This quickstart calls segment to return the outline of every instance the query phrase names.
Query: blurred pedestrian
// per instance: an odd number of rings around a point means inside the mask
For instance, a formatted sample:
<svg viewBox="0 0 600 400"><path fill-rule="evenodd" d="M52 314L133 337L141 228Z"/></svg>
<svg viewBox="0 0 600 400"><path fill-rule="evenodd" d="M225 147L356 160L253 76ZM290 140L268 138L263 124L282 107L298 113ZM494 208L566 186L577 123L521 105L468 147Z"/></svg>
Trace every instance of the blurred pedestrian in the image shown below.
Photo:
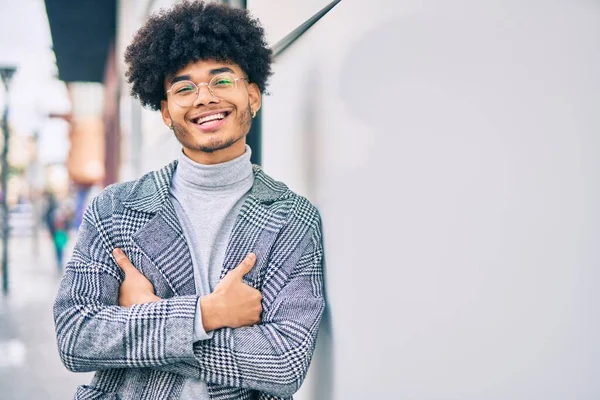
<svg viewBox="0 0 600 400"><path fill-rule="evenodd" d="M56 264L58 269L62 270L64 263L64 251L68 241L68 234L72 217L68 206L60 203L57 199L55 194L50 191L45 191L46 205L46 209L44 213L44 221L50 235L54 247Z"/></svg>

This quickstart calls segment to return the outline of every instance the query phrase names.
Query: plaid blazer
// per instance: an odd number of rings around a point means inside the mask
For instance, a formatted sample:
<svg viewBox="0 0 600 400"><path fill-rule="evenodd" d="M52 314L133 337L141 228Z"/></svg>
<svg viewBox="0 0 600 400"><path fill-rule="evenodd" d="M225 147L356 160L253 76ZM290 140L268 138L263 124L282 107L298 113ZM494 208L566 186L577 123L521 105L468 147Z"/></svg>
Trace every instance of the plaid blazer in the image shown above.
<svg viewBox="0 0 600 400"><path fill-rule="evenodd" d="M179 399L186 377L200 378L206 381L211 400L240 399L290 399L301 385L310 363L322 314L324 310L321 227L319 213L308 201L266 175L259 166L254 166L255 181L234 225L227 248L221 278L240 263L249 251L257 254L256 266L243 278L246 283L261 291L263 296L262 324L234 329L226 328L216 330L212 339L193 343L192 338L197 299L190 253L179 222L169 197L170 184L177 161L158 171L152 172L133 182L111 185L90 203L83 220L72 257L67 265L54 306L54 315L59 353L63 363L70 371L97 371L92 382L77 389L74 399L143 399L158 400ZM122 248L133 263L153 284L160 301L126 308L118 305L119 286L125 277L110 253L116 247Z"/></svg>

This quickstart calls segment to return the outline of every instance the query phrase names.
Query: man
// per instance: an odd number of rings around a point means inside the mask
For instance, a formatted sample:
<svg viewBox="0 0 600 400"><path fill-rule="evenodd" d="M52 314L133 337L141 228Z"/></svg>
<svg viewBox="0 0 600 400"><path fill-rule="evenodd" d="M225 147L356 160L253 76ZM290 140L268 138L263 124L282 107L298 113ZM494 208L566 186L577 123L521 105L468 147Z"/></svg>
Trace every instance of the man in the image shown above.
<svg viewBox="0 0 600 400"><path fill-rule="evenodd" d="M92 383L78 388L75 399L289 399L302 383L309 366L324 305L322 282L322 253L320 218L314 206L250 163L250 148L244 143L270 75L271 52L267 46L261 25L244 10L197 2L185 2L149 18L126 51L127 75L134 96L145 106L161 111L164 123L172 129L183 148L179 159L161 170L147 174L137 181L112 185L95 198L86 211L72 258L67 265L54 308L58 347L63 362L71 371L97 371Z"/></svg>

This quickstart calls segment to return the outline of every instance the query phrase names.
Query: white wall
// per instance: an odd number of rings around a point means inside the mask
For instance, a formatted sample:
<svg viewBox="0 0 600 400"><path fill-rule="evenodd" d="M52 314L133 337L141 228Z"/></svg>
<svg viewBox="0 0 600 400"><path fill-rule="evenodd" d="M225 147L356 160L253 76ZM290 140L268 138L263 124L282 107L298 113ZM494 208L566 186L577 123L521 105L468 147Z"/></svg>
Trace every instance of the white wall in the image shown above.
<svg viewBox="0 0 600 400"><path fill-rule="evenodd" d="M446 1L344 0L278 59L263 116L263 162L266 171L308 197L320 208L324 220L328 309L312 368L297 400L408 399L600 399L600 298L597 288L600 277L598 244L600 237L600 3L589 1ZM280 27L287 15L271 11L269 0L249 0L249 7L269 27Z"/></svg>

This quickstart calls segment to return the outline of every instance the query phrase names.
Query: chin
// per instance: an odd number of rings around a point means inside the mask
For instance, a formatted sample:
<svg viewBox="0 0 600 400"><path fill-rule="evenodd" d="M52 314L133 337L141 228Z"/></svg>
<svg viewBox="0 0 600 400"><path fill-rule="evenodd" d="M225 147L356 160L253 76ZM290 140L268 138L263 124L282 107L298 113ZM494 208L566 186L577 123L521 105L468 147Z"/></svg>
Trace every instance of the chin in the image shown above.
<svg viewBox="0 0 600 400"><path fill-rule="evenodd" d="M193 147L198 150L203 152L210 153L221 150L226 149L232 146L236 141L234 138L213 138L208 140L199 142Z"/></svg>

